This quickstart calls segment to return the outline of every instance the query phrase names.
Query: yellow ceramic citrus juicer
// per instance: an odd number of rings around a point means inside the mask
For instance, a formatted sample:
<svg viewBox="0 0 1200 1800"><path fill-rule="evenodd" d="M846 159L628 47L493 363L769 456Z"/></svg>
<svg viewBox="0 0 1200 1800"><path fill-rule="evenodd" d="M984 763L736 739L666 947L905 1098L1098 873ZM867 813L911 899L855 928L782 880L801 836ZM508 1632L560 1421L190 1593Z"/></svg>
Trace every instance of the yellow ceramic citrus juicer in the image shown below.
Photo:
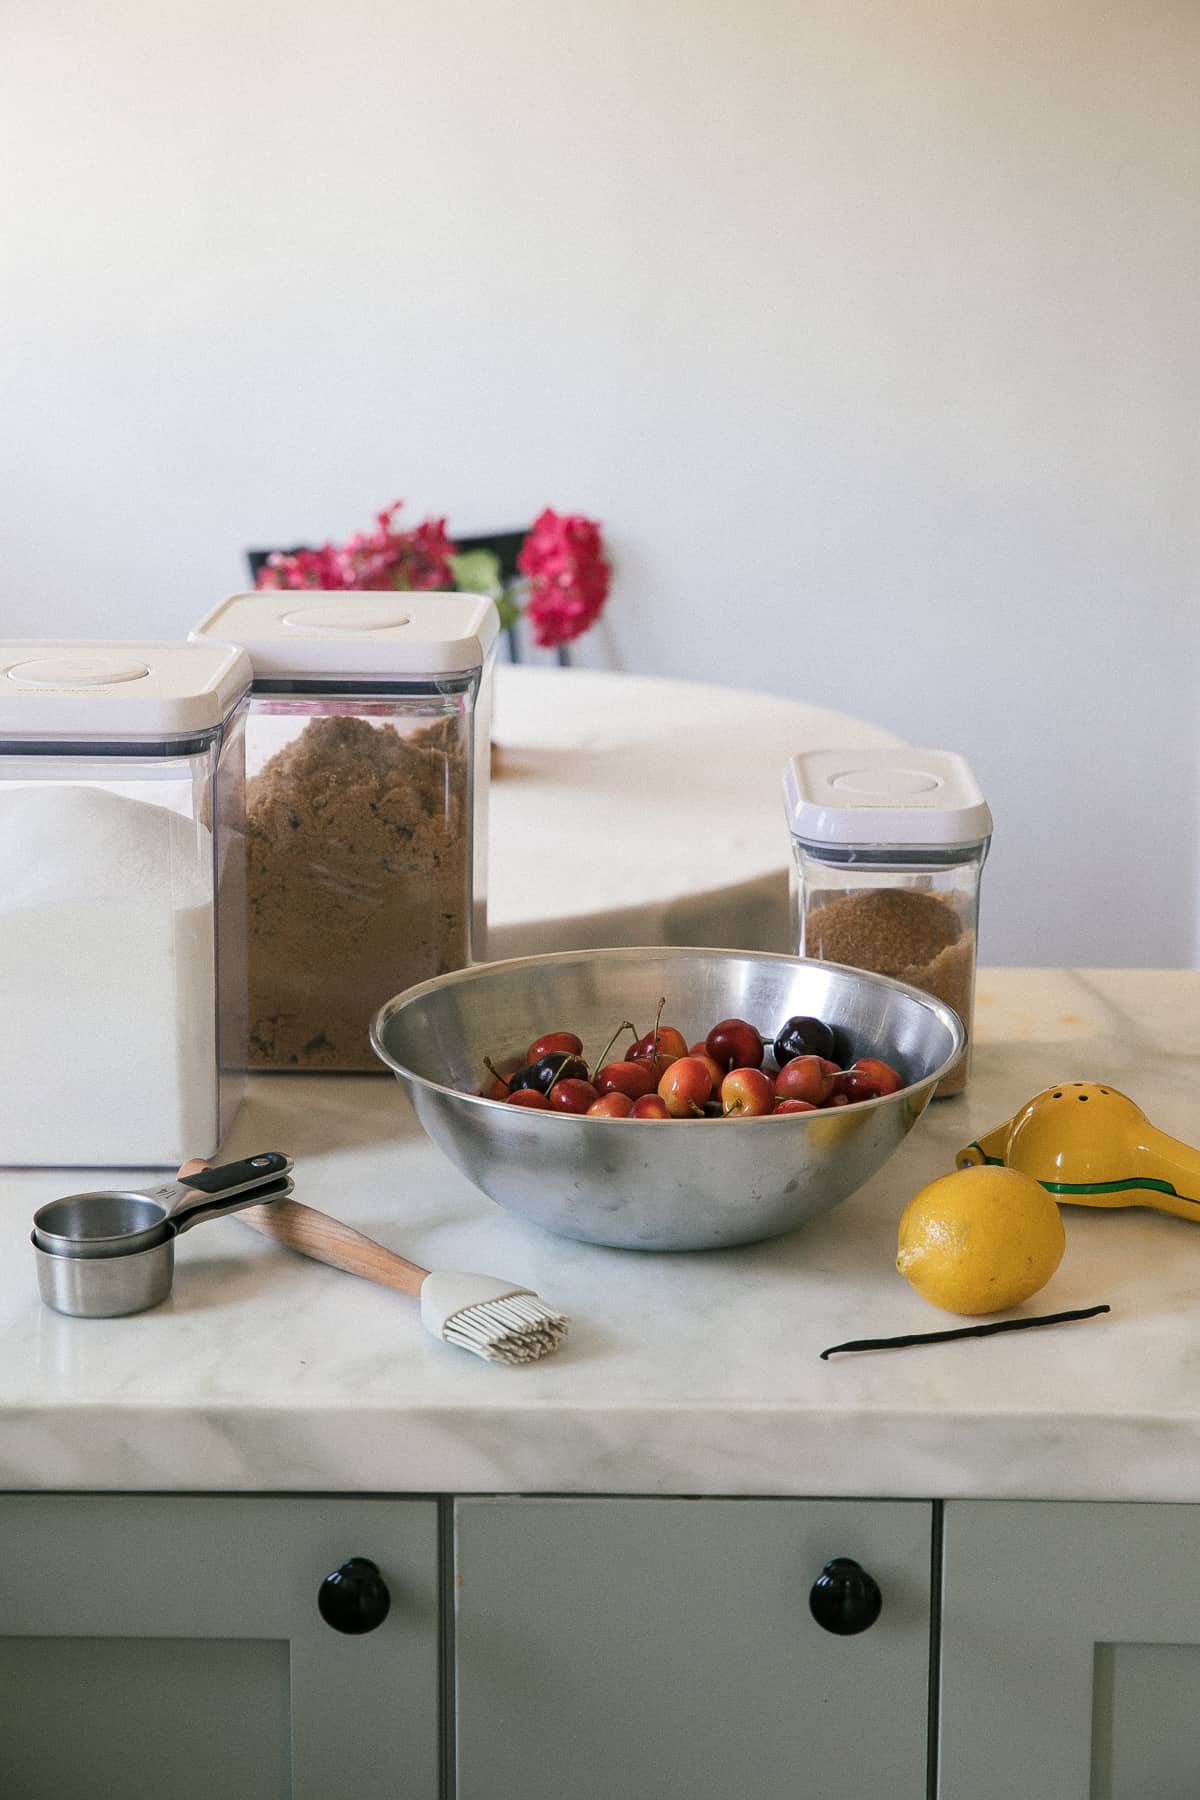
<svg viewBox="0 0 1200 1800"><path fill-rule="evenodd" d="M1105 1084L1063 1083L1040 1092L1006 1122L965 1147L955 1158L958 1169L984 1164L1001 1165L1030 1175L1060 1202L1104 1208L1146 1206L1200 1222L1200 1151L1154 1128L1132 1099Z"/></svg>

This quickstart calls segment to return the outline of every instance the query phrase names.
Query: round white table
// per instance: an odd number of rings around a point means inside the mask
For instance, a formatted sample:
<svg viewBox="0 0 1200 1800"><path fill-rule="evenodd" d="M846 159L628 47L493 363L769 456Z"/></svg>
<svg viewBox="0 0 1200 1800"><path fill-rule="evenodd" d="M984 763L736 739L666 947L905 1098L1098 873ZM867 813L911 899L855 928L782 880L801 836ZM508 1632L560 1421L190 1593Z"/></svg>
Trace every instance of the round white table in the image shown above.
<svg viewBox="0 0 1200 1800"><path fill-rule="evenodd" d="M503 665L496 669L493 776L490 801L489 958L615 945L686 944L793 951L788 892L789 841L780 792L784 764L797 751L823 747L895 745L904 741L889 732L830 710L742 690L596 671Z"/></svg>

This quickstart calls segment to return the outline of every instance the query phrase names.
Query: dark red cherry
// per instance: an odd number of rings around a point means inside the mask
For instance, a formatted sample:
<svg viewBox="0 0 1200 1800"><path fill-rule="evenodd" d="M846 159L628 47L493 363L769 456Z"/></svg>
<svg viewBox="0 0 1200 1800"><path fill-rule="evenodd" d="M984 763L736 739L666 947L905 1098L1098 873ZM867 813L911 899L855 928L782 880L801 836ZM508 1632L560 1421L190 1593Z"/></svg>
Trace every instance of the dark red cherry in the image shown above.
<svg viewBox="0 0 1200 1800"><path fill-rule="evenodd" d="M797 1015L788 1019L777 1034L774 1044L775 1057L781 1069L796 1057L809 1055L836 1060L836 1041L833 1029L818 1018Z"/></svg>
<svg viewBox="0 0 1200 1800"><path fill-rule="evenodd" d="M534 1062L526 1065L512 1077L512 1088L517 1091L528 1087L547 1094L558 1081L566 1079L586 1079L588 1073L586 1065L581 1058L561 1052L542 1056Z"/></svg>

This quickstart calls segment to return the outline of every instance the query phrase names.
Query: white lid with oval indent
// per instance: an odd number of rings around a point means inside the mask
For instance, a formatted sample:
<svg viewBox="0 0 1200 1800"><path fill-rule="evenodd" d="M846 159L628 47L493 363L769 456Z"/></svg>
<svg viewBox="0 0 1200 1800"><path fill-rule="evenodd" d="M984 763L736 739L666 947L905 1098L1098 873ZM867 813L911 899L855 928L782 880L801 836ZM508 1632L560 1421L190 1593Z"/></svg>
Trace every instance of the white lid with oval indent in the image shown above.
<svg viewBox="0 0 1200 1800"><path fill-rule="evenodd" d="M175 738L219 727L249 688L252 670L244 651L222 645L106 640L0 640L0 739L114 740Z"/></svg>
<svg viewBox="0 0 1200 1800"><path fill-rule="evenodd" d="M900 748L814 750L793 757L784 772L785 807L792 836L814 846L966 847L986 841L992 833L992 815L972 770L963 756L949 751Z"/></svg>
<svg viewBox="0 0 1200 1800"><path fill-rule="evenodd" d="M488 596L440 592L333 592L301 590L262 590L234 595L219 604L190 632L191 641L240 645L250 656L256 677L366 677L375 681L463 674L482 667L498 633L498 609Z"/></svg>

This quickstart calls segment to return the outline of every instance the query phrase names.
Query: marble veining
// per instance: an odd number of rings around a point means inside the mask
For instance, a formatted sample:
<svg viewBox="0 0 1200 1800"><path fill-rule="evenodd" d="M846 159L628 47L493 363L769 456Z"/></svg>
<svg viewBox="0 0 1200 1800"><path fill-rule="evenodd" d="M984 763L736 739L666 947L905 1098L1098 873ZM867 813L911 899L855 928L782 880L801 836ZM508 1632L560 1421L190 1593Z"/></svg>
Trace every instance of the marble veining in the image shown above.
<svg viewBox="0 0 1200 1800"><path fill-rule="evenodd" d="M1021 1311L1038 1312L1109 1302L1111 1316L1060 1330L821 1362L819 1350L845 1338L934 1329L945 1323L893 1271L896 1220L911 1193L952 1166L955 1151L1051 1082L1099 1078L1126 1090L1166 1132L1200 1143L1200 972L1000 970L980 973L974 1077L965 1097L935 1104L889 1164L858 1194L791 1237L734 1251L678 1256L634 1255L557 1240L503 1213L471 1188L422 1136L396 1083L382 1078L256 1077L226 1153L281 1147L296 1157L297 1195L430 1266L475 1268L524 1281L573 1315L574 1330L560 1355L525 1370L496 1369L429 1339L409 1301L291 1255L230 1217L180 1240L173 1297L159 1310L127 1320L66 1320L40 1306L27 1238L32 1211L55 1194L118 1180L81 1171L4 1171L0 1187L0 1486L10 1489L416 1492L513 1491L1195 1500L1200 1492L1200 1228L1153 1212L1064 1209L1069 1247L1055 1280Z"/></svg>

